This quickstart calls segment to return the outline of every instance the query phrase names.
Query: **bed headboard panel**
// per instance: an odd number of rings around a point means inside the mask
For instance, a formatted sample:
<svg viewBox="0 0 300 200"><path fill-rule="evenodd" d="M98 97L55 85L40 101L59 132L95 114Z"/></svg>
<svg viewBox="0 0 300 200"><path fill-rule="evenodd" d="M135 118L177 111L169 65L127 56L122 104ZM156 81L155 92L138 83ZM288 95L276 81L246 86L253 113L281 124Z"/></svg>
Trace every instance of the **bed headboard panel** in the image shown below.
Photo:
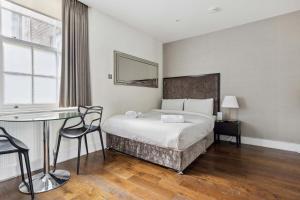
<svg viewBox="0 0 300 200"><path fill-rule="evenodd" d="M199 99L214 98L214 114L220 111L220 72L215 74L209 74L197 76L189 76L173 77L163 78L163 99L180 99L184 98Z"/></svg>

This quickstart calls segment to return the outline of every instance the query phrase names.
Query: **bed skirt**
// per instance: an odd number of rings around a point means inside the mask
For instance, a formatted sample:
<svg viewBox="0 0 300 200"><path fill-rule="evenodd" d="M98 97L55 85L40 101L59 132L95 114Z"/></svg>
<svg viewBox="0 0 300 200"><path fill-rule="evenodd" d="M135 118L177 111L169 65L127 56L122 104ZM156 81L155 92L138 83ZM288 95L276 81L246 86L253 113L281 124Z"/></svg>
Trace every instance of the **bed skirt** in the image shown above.
<svg viewBox="0 0 300 200"><path fill-rule="evenodd" d="M206 150L214 141L214 136L213 132L201 140L195 143L186 149L184 150L177 150L166 148L161 147L140 142L111 134L107 133L107 147L115 150L147 161L173 169L179 172L181 172L186 168L200 155L206 152Z"/></svg>

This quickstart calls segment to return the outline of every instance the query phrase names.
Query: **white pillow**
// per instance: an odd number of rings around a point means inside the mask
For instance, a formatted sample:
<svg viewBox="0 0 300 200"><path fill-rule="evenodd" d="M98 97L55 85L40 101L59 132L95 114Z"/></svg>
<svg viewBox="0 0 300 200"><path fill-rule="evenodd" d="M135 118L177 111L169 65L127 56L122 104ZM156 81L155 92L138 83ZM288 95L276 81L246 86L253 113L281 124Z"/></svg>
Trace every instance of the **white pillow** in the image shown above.
<svg viewBox="0 0 300 200"><path fill-rule="evenodd" d="M183 107L185 99L164 99L162 100L161 109L164 110L175 110L182 111L183 109Z"/></svg>
<svg viewBox="0 0 300 200"><path fill-rule="evenodd" d="M213 107L214 102L213 98L209 99L187 99L184 103L184 111L193 112L201 113L211 115L213 115Z"/></svg>

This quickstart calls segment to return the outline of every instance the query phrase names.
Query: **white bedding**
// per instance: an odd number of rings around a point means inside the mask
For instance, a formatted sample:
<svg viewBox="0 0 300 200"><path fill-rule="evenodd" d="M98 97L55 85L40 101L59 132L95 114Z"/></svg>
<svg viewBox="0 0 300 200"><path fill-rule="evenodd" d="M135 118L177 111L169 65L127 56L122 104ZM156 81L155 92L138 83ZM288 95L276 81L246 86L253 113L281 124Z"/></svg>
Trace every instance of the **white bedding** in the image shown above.
<svg viewBox="0 0 300 200"><path fill-rule="evenodd" d="M213 130L214 126L214 116L205 115L205 114L180 111L157 110L153 110L147 113L143 113L143 117L139 118L128 118L124 115L118 115L111 117L104 121L102 128L104 132L145 143L162 147L167 148L178 150L183 150L200 140L207 136ZM184 115L185 123L165 123L161 122L161 114L177 114Z"/></svg>

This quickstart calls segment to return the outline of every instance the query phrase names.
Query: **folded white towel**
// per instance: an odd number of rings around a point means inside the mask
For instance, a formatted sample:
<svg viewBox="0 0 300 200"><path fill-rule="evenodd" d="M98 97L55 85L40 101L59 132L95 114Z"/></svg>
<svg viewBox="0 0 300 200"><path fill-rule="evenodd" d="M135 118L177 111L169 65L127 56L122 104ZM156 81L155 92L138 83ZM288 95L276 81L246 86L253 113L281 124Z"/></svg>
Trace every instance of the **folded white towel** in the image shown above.
<svg viewBox="0 0 300 200"><path fill-rule="evenodd" d="M127 111L125 114L126 117L129 118L137 118L138 115L137 112L133 111Z"/></svg>
<svg viewBox="0 0 300 200"><path fill-rule="evenodd" d="M138 118L143 117L143 114L141 112L131 111L127 111L125 114L126 117L129 118Z"/></svg>
<svg viewBox="0 0 300 200"><path fill-rule="evenodd" d="M137 112L138 118L144 117L143 116L142 112L138 112L138 114Z"/></svg>
<svg viewBox="0 0 300 200"><path fill-rule="evenodd" d="M161 115L161 121L164 123L183 123L184 121L184 116L182 115Z"/></svg>

